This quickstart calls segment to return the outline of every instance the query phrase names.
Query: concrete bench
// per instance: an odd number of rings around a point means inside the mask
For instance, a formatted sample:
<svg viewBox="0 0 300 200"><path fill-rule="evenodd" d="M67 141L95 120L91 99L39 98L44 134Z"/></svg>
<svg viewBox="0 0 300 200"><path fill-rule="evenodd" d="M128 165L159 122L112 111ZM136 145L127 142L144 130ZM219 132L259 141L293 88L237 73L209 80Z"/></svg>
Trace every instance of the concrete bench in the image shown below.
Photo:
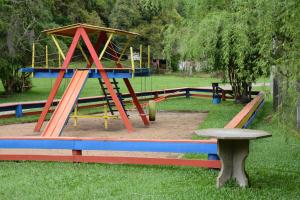
<svg viewBox="0 0 300 200"><path fill-rule="evenodd" d="M249 140L254 139L262 138L271 136L272 135L264 131L253 130L247 129L237 129L239 128L229 129L218 128L216 129L208 129L196 131L196 134L200 136L206 136L214 138L217 138L218 150L218 154L220 158L221 162L221 170L217 179L217 188L222 187L228 180L232 179L236 180L240 187L246 187L249 185L248 176L245 170L245 161L249 153Z"/></svg>

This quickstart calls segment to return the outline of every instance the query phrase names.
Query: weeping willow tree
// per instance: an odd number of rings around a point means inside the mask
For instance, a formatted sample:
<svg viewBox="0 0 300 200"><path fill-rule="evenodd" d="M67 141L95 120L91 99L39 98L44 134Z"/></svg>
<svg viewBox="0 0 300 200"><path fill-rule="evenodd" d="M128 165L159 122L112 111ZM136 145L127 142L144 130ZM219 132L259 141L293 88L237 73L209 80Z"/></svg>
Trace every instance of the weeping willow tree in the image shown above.
<svg viewBox="0 0 300 200"><path fill-rule="evenodd" d="M259 16L258 12L252 2L236 1L231 4L227 4L222 1L215 2L209 1L192 1L190 2L182 3L184 10L183 20L178 24L174 24L169 27L166 33L165 43L166 45L165 52L169 58L171 53L175 53L169 50L175 48L184 60L196 60L200 62L204 68L210 71L225 71L224 78L230 82L236 100L248 100L249 85L264 73L267 63L261 61L261 55L259 49L259 45L260 41L258 33L256 32ZM180 27L179 33L177 27Z"/></svg>
<svg viewBox="0 0 300 200"><path fill-rule="evenodd" d="M282 77L281 89L282 93L280 108L279 113L281 124L294 123L296 107L297 101L299 104L300 80L300 3L296 0L245 0L235 0L231 1L221 0L204 0L200 1L192 0L189 1L181 0L174 1L170 0L177 9L182 18L178 23L170 24L165 33L164 41L165 47L164 52L167 58L171 59L173 54L179 54L182 60L196 60L201 63L203 67L210 71L223 71L225 74L225 79L231 83L236 100L247 99L247 88L250 83L254 82L262 75L269 75L271 68L275 68L275 75Z"/></svg>

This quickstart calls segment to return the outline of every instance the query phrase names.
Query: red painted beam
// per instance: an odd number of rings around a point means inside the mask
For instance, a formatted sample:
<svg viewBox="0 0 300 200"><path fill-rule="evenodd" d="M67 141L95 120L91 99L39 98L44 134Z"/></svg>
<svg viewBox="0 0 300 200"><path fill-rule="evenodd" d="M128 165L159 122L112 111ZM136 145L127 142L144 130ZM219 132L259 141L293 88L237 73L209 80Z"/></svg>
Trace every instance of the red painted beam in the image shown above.
<svg viewBox="0 0 300 200"><path fill-rule="evenodd" d="M80 32L81 31L77 30L74 37L72 42L65 59L61 68L63 69L59 72L59 74L51 91L47 101L42 112L34 129L35 132L39 132L45 120L47 114L55 97L63 79L65 72L65 70L68 66L70 62L76 48L76 44L77 45L80 38Z"/></svg>
<svg viewBox="0 0 300 200"><path fill-rule="evenodd" d="M96 66L98 70L101 75L102 79L107 87L108 90L120 114L121 118L124 123L125 127L127 128L128 132L132 132L134 131L131 123L127 115L124 110L122 105L114 90L112 85L105 71L104 70L102 63L99 61L98 56L86 32L83 28L78 28L83 39Z"/></svg>
<svg viewBox="0 0 300 200"><path fill-rule="evenodd" d="M242 128L243 126L248 120L251 116L253 112L255 112L256 109L259 105L262 100L263 102L264 96L264 95L261 91L253 100L244 106L242 110L236 115L234 117L224 128Z"/></svg>
<svg viewBox="0 0 300 200"><path fill-rule="evenodd" d="M131 85L129 80L128 79L124 79L125 84L128 89L129 93L130 93L133 100L133 102L137 109L144 124L144 125L149 126L150 124L150 123L140 103L139 102L139 101L136 95L135 94L133 87Z"/></svg>
<svg viewBox="0 0 300 200"><path fill-rule="evenodd" d="M190 96L197 97L201 97L212 98L212 95L202 94L190 94Z"/></svg>
<svg viewBox="0 0 300 200"><path fill-rule="evenodd" d="M142 120L145 126L149 126L150 124L149 120L148 120L147 116L144 111L142 106L139 102L139 101L131 84L128 78L125 78L123 79L128 90L132 98L134 104L139 113ZM118 56L115 49L112 45L113 44L109 43L110 51L113 56L113 60L115 61L117 68L119 68L121 69L125 67L120 63L118 63ZM106 36L105 40L107 41L107 35L104 36Z"/></svg>
<svg viewBox="0 0 300 200"><path fill-rule="evenodd" d="M220 169L221 165L220 160L189 160L185 159L165 158L151 158L129 157L123 157L101 156L86 156L76 155L77 151L74 155L67 156L57 155L0 155L0 160L5 161L20 161L18 160L27 161L44 161L67 162L73 162L96 163L120 164L150 165L175 166L189 166L196 167L211 168Z"/></svg>
<svg viewBox="0 0 300 200"><path fill-rule="evenodd" d="M100 32L98 36L97 40L94 46L95 51L98 52L100 48L101 43L103 36L104 33L102 32ZM91 68L92 64L93 66L94 61L91 55L89 55L89 63L87 63L87 68Z"/></svg>

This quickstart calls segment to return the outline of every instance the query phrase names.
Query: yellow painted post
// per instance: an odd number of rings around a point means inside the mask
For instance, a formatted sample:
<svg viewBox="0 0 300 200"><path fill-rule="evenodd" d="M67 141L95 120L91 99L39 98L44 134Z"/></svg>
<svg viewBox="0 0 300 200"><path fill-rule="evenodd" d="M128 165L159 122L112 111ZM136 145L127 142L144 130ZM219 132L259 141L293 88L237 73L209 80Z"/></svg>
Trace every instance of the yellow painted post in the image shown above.
<svg viewBox="0 0 300 200"><path fill-rule="evenodd" d="M142 45L140 45L140 68L142 68Z"/></svg>
<svg viewBox="0 0 300 200"><path fill-rule="evenodd" d="M36 67L35 66L35 44L33 41L32 48L32 68ZM32 79L34 77L34 73L32 73Z"/></svg>
<svg viewBox="0 0 300 200"><path fill-rule="evenodd" d="M75 105L73 117L74 119L74 126L77 126L77 119L78 115L77 117L78 112L77 114L78 109L77 105Z"/></svg>
<svg viewBox="0 0 300 200"><path fill-rule="evenodd" d="M133 53L133 49L131 46L130 48L131 61L132 69L132 78L134 78L135 67L134 64Z"/></svg>
<svg viewBox="0 0 300 200"><path fill-rule="evenodd" d="M45 49L45 54L46 64L46 68L48 68L49 67L48 62L48 47L46 44Z"/></svg>
<svg viewBox="0 0 300 200"><path fill-rule="evenodd" d="M104 109L104 118L103 116L104 120L104 126L106 130L108 127L108 118L107 107L105 104Z"/></svg>
<svg viewBox="0 0 300 200"><path fill-rule="evenodd" d="M32 48L32 68L34 68L35 62L35 44L33 41Z"/></svg>
<svg viewBox="0 0 300 200"><path fill-rule="evenodd" d="M101 53L100 54L99 59L98 57L99 61L102 59L102 58L110 42L112 38L113 34L111 33L109 36L109 37Z"/></svg>
<svg viewBox="0 0 300 200"><path fill-rule="evenodd" d="M148 45L148 68L150 68L150 58L151 60L150 55L150 45Z"/></svg>
<svg viewBox="0 0 300 200"><path fill-rule="evenodd" d="M88 64L90 64L90 62L88 58L80 44L78 43L77 47L79 48L83 56L87 63Z"/></svg>
<svg viewBox="0 0 300 200"><path fill-rule="evenodd" d="M58 66L60 69L61 65L61 55L62 54L58 53L58 63L59 61L58 65L60 66Z"/></svg>
<svg viewBox="0 0 300 200"><path fill-rule="evenodd" d="M132 37L129 37L129 38L122 51L118 59L117 63L120 63L122 57L126 51L132 39Z"/></svg>
<svg viewBox="0 0 300 200"><path fill-rule="evenodd" d="M61 53L61 57L64 59L62 60L65 60L65 56L60 46L59 45L59 44L54 35L51 35L52 39L54 42L59 52L60 55Z"/></svg>

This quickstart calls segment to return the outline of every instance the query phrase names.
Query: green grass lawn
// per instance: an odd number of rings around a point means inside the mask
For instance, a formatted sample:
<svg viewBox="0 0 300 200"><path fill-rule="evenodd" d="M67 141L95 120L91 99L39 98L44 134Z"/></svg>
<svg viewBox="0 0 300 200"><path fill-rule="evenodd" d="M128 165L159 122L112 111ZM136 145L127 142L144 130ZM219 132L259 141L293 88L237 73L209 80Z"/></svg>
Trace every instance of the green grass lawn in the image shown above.
<svg viewBox="0 0 300 200"><path fill-rule="evenodd" d="M284 199L299 199L300 195L299 185L300 181L300 138L290 130L286 130L279 126L274 118L271 99L267 97L267 102L254 121L250 128L268 131L272 133L273 137L251 142L250 153L246 166L250 179L251 187L247 189L241 189L231 182L218 191L215 186L218 171L188 167L172 167L150 166L124 165L58 163L36 162L0 162L0 199L173 199ZM199 124L199 128L223 127L243 107L229 100L218 105L212 104L210 99L190 98L181 97L162 102L158 106L159 110L168 110L209 111L207 118L203 123ZM212 79L208 77L204 78L194 77L181 77L169 75L171 76L153 76L152 89L158 89L189 86L206 86L211 84ZM50 88L46 80L37 79L34 83L35 87L30 93L10 96L0 102L34 100L41 100L47 98ZM96 80L89 80L86 88L81 96L92 96L101 94ZM140 91L140 79L136 78L133 83L137 91ZM196 156L188 154L185 158L193 158ZM29 118L21 118L17 120L27 121Z"/></svg>
<svg viewBox="0 0 300 200"><path fill-rule="evenodd" d="M183 77L170 75L166 76L158 75L153 75L155 76L144 78L134 78L131 82L136 92L143 91L181 87L192 87L209 86L213 82L219 81L218 79L205 76L201 77ZM42 79L35 78L33 81L33 89L25 93L11 95L6 97L4 96L0 97L0 103L15 102L22 101L45 100L48 96L55 81L55 79ZM83 89L81 93L81 97L96 96L101 95L102 93L97 79L88 79L86 84ZM62 83L57 95L57 99L61 97L70 80L71 79L65 79ZM127 90L124 85L123 81L120 81L121 92L127 93ZM4 91L1 83L0 85L0 93Z"/></svg>
<svg viewBox="0 0 300 200"><path fill-rule="evenodd" d="M0 162L0 193L1 199L190 199L298 199L300 194L299 186L300 182L300 139L290 133L283 134L283 130L277 126L276 120L271 120L272 112L272 103L268 100L250 128L265 130L272 133L273 137L251 142L250 153L246 166L251 182L251 187L247 189L240 189L234 184L229 184L218 191L215 187L215 183L218 172L214 170L186 167L171 167L149 166L123 165L55 163L37 162ZM196 110L201 111L210 110L208 117L199 128L216 127L222 127L240 110L241 106L228 101L218 105L212 105L208 99L189 98L191 99L179 98L161 103L159 107L162 110Z"/></svg>

